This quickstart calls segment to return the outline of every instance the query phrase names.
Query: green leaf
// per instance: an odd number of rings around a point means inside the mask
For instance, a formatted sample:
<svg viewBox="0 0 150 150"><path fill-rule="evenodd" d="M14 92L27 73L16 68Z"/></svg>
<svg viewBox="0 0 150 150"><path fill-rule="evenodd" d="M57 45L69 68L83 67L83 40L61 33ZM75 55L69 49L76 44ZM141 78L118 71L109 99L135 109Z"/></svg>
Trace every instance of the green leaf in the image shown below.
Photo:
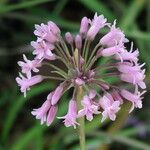
<svg viewBox="0 0 150 150"><path fill-rule="evenodd" d="M124 16L123 16L120 24L121 28L125 31L127 30L129 26L133 24L136 18L139 14L142 9L143 8L146 1L147 0L133 0L129 6L129 8L128 6L125 10L127 11L124 12Z"/></svg>
<svg viewBox="0 0 150 150"><path fill-rule="evenodd" d="M43 133L44 135L44 130L40 129L41 131L42 132L37 132L36 137L36 141L35 145L36 143L35 148L37 150L42 150L44 145L44 137ZM39 121L38 124L40 124Z"/></svg>
<svg viewBox="0 0 150 150"><path fill-rule="evenodd" d="M17 4L8 5L2 6L0 8L0 14L15 10L25 8L34 6L40 4L47 2L53 1L51 0L29 0L31 1L27 1L21 2Z"/></svg>
<svg viewBox="0 0 150 150"><path fill-rule="evenodd" d="M15 141L17 142L14 142L11 148L11 150L21 150L26 147L29 142L32 142L32 140L36 142L34 139L36 139L36 136L42 132L45 131L43 130L47 128L44 126L39 125L35 125L35 126L28 130L29 131L24 132L24 134L20 135L22 136Z"/></svg>

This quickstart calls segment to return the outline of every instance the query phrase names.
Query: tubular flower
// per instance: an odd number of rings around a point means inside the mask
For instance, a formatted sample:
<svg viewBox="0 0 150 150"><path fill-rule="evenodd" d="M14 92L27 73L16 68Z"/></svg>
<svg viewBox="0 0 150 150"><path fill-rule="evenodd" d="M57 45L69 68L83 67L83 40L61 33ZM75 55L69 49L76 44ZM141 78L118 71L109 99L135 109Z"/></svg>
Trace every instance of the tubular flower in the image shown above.
<svg viewBox="0 0 150 150"><path fill-rule="evenodd" d="M67 114L62 117L56 117L59 119L63 119L63 123L67 127L73 126L75 129L78 124L78 118L83 117L90 121L94 118L94 115L101 115L103 122L107 117L113 121L117 118L117 112L121 109L121 105L126 101L130 101L132 105L130 112L135 108L142 108L142 95L145 93L146 85L144 81L145 75L145 69L143 69L145 64L140 64L138 58L139 54L138 50L133 51L133 43L131 43L131 47L128 52L126 45L128 41L122 30L116 27L116 19L112 25L111 25L103 15L98 15L97 12L92 20L84 16L82 20L78 35L73 36L69 31L63 37L59 28L56 24L50 21L46 24L35 25L35 29L34 33L38 40L30 42L33 48L33 52L34 60L28 60L25 55L23 55L24 61L19 61L18 63L21 68L22 72L16 79L21 91L26 97L26 91L30 90L30 87L43 81L44 80L59 80L58 86L48 95L46 100L41 107L37 109L33 109L32 114L41 121L41 124L46 123L47 127L51 124L57 115L57 111L59 108L59 103L61 103L61 99L65 92L73 88L73 94L72 98L69 102ZM51 70L47 76L43 75L41 69L45 64ZM109 28L108 32L100 38L98 34L102 28ZM108 79L116 77L120 82L116 85L109 82ZM79 88L82 88L83 94L80 101L77 98ZM108 62L104 64L99 64L99 59L107 57ZM128 84L131 90L123 88L122 84Z"/></svg>
<svg viewBox="0 0 150 150"><path fill-rule="evenodd" d="M79 122L78 124L76 120L77 118L77 105L75 100L70 100L69 104L68 113L66 115L62 117L57 117L60 119L64 119L64 121L63 121L66 127L73 126L75 129L77 124L78 126L79 124Z"/></svg>
<svg viewBox="0 0 150 150"><path fill-rule="evenodd" d="M81 103L83 107L83 109L79 111L78 116L79 117L84 116L85 115L87 120L91 121L93 118L93 114L99 114L100 112L99 113L98 108L99 110L98 105L94 104L94 103L93 99L96 95L95 91L94 94L92 90L91 92L90 90L89 95L86 95L84 96L82 101L81 102Z"/></svg>
<svg viewBox="0 0 150 150"><path fill-rule="evenodd" d="M105 95L101 98L100 97L99 103L102 109L103 109L102 116L103 116L101 122L103 122L108 116L113 122L116 118L116 113L119 111L120 107L119 108L120 104L120 101L116 100L115 102L112 96L108 94L107 94Z"/></svg>
<svg viewBox="0 0 150 150"><path fill-rule="evenodd" d="M22 69L22 73L26 74L28 78L31 78L31 71L36 72L40 71L38 70L40 69L36 69L41 66L41 64L39 60L35 60L37 59L31 61L27 59L27 58L23 53L23 57L25 62L21 61L18 62L18 64Z"/></svg>

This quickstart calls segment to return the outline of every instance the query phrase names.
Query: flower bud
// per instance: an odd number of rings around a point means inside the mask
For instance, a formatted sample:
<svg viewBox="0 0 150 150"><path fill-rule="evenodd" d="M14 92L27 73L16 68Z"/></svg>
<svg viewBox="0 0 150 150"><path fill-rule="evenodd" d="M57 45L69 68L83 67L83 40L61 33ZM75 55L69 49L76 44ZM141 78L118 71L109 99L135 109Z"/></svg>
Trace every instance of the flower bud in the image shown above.
<svg viewBox="0 0 150 150"><path fill-rule="evenodd" d="M75 45L78 50L80 50L82 46L82 39L80 35L77 35L75 38Z"/></svg>
<svg viewBox="0 0 150 150"><path fill-rule="evenodd" d="M83 17L81 21L80 29L80 33L81 35L85 35L87 33L89 25L89 21L87 17Z"/></svg>
<svg viewBox="0 0 150 150"><path fill-rule="evenodd" d="M56 115L58 108L57 106L51 106L51 107L48 113L47 118L47 126L50 126L56 116Z"/></svg>
<svg viewBox="0 0 150 150"><path fill-rule="evenodd" d="M68 44L72 45L73 43L73 37L71 33L69 32L68 31L65 35L65 38Z"/></svg>
<svg viewBox="0 0 150 150"><path fill-rule="evenodd" d="M57 103L62 95L63 93L63 86L61 85L57 87L54 92L51 100L51 104L53 105L57 104Z"/></svg>

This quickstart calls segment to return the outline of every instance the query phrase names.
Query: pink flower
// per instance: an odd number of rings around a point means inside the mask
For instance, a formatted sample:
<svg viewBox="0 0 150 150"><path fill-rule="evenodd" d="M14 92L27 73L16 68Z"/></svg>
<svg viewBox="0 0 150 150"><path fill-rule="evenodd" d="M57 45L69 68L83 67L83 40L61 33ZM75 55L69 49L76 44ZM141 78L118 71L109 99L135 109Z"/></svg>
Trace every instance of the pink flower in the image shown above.
<svg viewBox="0 0 150 150"><path fill-rule="evenodd" d="M117 68L118 68L118 69L122 74L120 75L121 79L122 80L126 82L132 83L132 84L140 86L143 89L147 88L146 87L146 86L143 80L144 80L145 76L145 68L144 70L140 69L146 64L144 63L141 65L137 64L133 65L133 63L120 63Z"/></svg>
<svg viewBox="0 0 150 150"><path fill-rule="evenodd" d="M101 50L100 48L100 52L96 53L99 54L103 55L101 56L107 56L105 57L111 56L117 54L115 55L120 55L121 52L124 52L124 48L121 42L119 45L115 45L115 46L103 49Z"/></svg>
<svg viewBox="0 0 150 150"><path fill-rule="evenodd" d="M88 94L89 99L94 99L96 96L96 91L94 90L90 90L90 92Z"/></svg>
<svg viewBox="0 0 150 150"><path fill-rule="evenodd" d="M146 85L144 81L143 81L145 77L145 69L140 72L137 72L133 73L135 72L127 73L122 73L120 76L121 80L127 82L132 83L132 84L140 86L143 90L144 89L146 88Z"/></svg>
<svg viewBox="0 0 150 150"><path fill-rule="evenodd" d="M113 122L116 118L116 114L120 109L119 105L120 107L120 102L118 101L114 101L112 97L111 95L110 97L110 93L108 97L108 93L105 97L105 94L101 99L100 97L99 103L102 108L104 111L102 113L102 117L103 115L101 122L103 122L108 116Z"/></svg>
<svg viewBox="0 0 150 150"><path fill-rule="evenodd" d="M82 101L81 102L81 103L83 107L83 109L81 109L78 113L78 117L82 117L82 116L86 115L86 119L90 121L93 119L93 114L99 114L100 112L98 110L98 106L94 104L94 102L92 100L96 95L95 91L91 91L90 90L89 95L85 95Z"/></svg>
<svg viewBox="0 0 150 150"><path fill-rule="evenodd" d="M119 101L121 105L122 103L123 105L123 99L120 94L121 93L115 90L113 90L112 94L111 94L113 98L115 101Z"/></svg>
<svg viewBox="0 0 150 150"><path fill-rule="evenodd" d="M122 62L127 60L132 62L137 63L139 54L139 51L137 50L133 51L133 44L131 44L131 48L129 52L126 50L118 55L117 55L114 57L118 60L122 60L120 61Z"/></svg>
<svg viewBox="0 0 150 150"><path fill-rule="evenodd" d="M108 20L106 19L105 19L103 15L97 16L97 14L96 12L92 21L90 21L91 26L88 31L87 33L87 37L92 40L93 40L101 28L102 28L106 25L107 25L106 21Z"/></svg>
<svg viewBox="0 0 150 150"><path fill-rule="evenodd" d="M111 26L106 20L103 15L98 16L95 12L94 18L90 20L86 17L82 17L79 34L73 35L68 31L63 38L59 27L51 21L46 24L35 25L35 29L34 34L36 35L37 41L32 41L31 44L34 48L33 52L34 56L33 60L28 60L25 55L23 55L24 61L19 61L18 63L21 68L22 73L26 74L25 78L21 73L16 79L21 91L26 97L26 91L30 89L30 87L40 82L44 79L49 80L57 80L59 84L47 97L47 99L41 107L32 111L32 113L36 118L41 120L41 124L46 123L48 127L53 121L56 115L58 109L57 105L65 92L71 89L73 94L72 99L69 103L67 115L58 118L64 119L63 121L66 127L72 126L75 128L79 124L76 120L80 117L84 117L90 121L93 119L94 115L102 112L102 123L107 117L114 121L116 118L116 113L120 110L120 105L124 103L124 98L132 102L132 107L130 111L135 107L142 108L142 96L145 91L142 90L147 87L144 81L145 75L145 69L142 68L145 64L139 65L138 60L139 50L133 51L133 42L131 45L130 51L127 50L126 45L127 40L124 34L120 29L116 27L116 20ZM110 30L101 38L99 35L99 43L95 38L100 30L107 26ZM76 105L76 97L81 93L76 90L81 88L83 91L83 98L78 106ZM39 71L37 67L42 67L42 64L47 65L47 69L50 70L50 74L42 75L46 72ZM134 93L124 90L123 82L127 82L127 86L135 87L135 91ZM117 85L113 82L109 82L109 78L116 76L119 81ZM106 61L103 61L103 57L107 57ZM32 72L37 75L32 76ZM102 61L98 58L101 57ZM140 91L137 91L139 87Z"/></svg>
<svg viewBox="0 0 150 150"><path fill-rule="evenodd" d="M45 59L54 60L55 59L55 55L51 52L54 48L54 45L44 41L40 39L39 38L36 42L32 41L31 44L35 49L33 52L33 54L37 56L37 59Z"/></svg>
<svg viewBox="0 0 150 150"><path fill-rule="evenodd" d="M105 45L109 47L116 46L114 45L121 43L119 42L124 43L128 42L128 39L126 39L124 33L118 28L116 28L116 20L115 20L113 25L111 27L109 32L104 36L100 39L100 43L103 45Z"/></svg>
<svg viewBox="0 0 150 150"><path fill-rule="evenodd" d="M146 64L144 63L141 65L137 64L133 65L133 63L121 63L117 65L119 66L117 68L120 72L128 74L132 73L136 73L135 74L139 72L142 72L141 68Z"/></svg>
<svg viewBox="0 0 150 150"><path fill-rule="evenodd" d="M82 47L82 39L80 35L77 35L75 38L75 45L78 50L80 50Z"/></svg>
<svg viewBox="0 0 150 150"><path fill-rule="evenodd" d="M55 119L58 108L57 106L51 106L47 115L47 119L46 120L47 126L50 126L51 124L54 120Z"/></svg>
<svg viewBox="0 0 150 150"><path fill-rule="evenodd" d="M52 32L54 32L52 33L56 35L60 34L60 29L59 28L54 22L50 21L48 23L48 29Z"/></svg>
<svg viewBox="0 0 150 150"><path fill-rule="evenodd" d="M77 114L77 105L75 100L70 100L69 105L68 112L65 116L61 117L58 117L56 118L63 119L65 120L63 121L66 127L74 126L72 127L76 128L77 127L75 126L80 124L76 122Z"/></svg>
<svg viewBox="0 0 150 150"><path fill-rule="evenodd" d="M40 61L36 59L37 60L28 60L24 54L23 53L23 58L25 62L21 61L18 62L18 64L22 69L22 73L25 73L29 79L30 77L31 79L31 71L36 72L40 71L36 68L39 67L41 67L41 65Z"/></svg>
<svg viewBox="0 0 150 150"><path fill-rule="evenodd" d="M85 36L87 33L89 26L89 21L87 17L83 17L81 21L80 30L80 32L81 36Z"/></svg>
<svg viewBox="0 0 150 150"><path fill-rule="evenodd" d="M31 111L32 115L36 116L36 119L40 119L41 120L41 124L45 123L45 121L48 127L53 121L56 115L58 108L57 106L52 106L51 103L52 93L50 93L47 97L47 99L40 108L36 109L33 109L32 113Z"/></svg>
<svg viewBox="0 0 150 150"><path fill-rule="evenodd" d="M135 93L132 93L128 91L123 89L121 92L121 95L126 99L132 102L132 106L130 110L130 112L132 112L135 106L137 108L142 108L142 101L140 101L144 98L140 96L142 96L146 91L143 91L141 94L139 91L135 91Z"/></svg>
<svg viewBox="0 0 150 150"><path fill-rule="evenodd" d="M47 25L46 25L42 23L40 24L42 25L37 25L36 23L35 28L36 30L34 32L35 35L42 38L43 40L47 35Z"/></svg>
<svg viewBox="0 0 150 150"><path fill-rule="evenodd" d="M19 75L21 76L16 78L16 82L17 82L20 87L21 85L21 92L25 93L24 94L24 97L26 97L26 91L29 90L30 90L30 86L32 86L36 84L41 82L43 79L44 78L40 75L37 75L30 78L31 79L26 78L20 73Z"/></svg>
<svg viewBox="0 0 150 150"><path fill-rule="evenodd" d="M60 29L58 28L56 24L51 21L50 22L49 20L48 25L43 24L43 23L40 25L35 25L35 29L36 29L34 32L34 34L42 39L49 41L50 43L54 43L59 40Z"/></svg>
<svg viewBox="0 0 150 150"><path fill-rule="evenodd" d="M84 84L85 83L82 79L78 78L76 78L75 81L76 84L80 86Z"/></svg>
<svg viewBox="0 0 150 150"><path fill-rule="evenodd" d="M72 45L73 43L73 39L74 41L72 34L69 32L68 31L65 35L65 38L68 44Z"/></svg>
<svg viewBox="0 0 150 150"><path fill-rule="evenodd" d="M53 93L51 101L52 106L53 105L57 104L57 103L62 95L63 93L63 89L64 89L62 85L62 84L58 86Z"/></svg>
<svg viewBox="0 0 150 150"><path fill-rule="evenodd" d="M41 124L44 124L42 123L46 122L47 113L51 106L50 100L46 100L41 107L37 109L33 109L32 113L31 111L32 115L36 116L36 119L40 119L41 120Z"/></svg>

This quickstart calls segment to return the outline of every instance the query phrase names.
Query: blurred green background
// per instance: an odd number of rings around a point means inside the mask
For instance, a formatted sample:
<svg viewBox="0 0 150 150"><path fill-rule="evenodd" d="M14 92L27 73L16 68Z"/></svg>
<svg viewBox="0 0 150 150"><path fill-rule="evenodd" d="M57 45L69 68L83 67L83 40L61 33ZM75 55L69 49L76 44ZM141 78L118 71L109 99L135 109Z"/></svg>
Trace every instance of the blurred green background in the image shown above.
<svg viewBox="0 0 150 150"><path fill-rule="evenodd" d="M139 48L141 62L146 62L146 74L147 92L143 101L143 108L136 110L130 114L128 114L129 104L125 103L118 115L116 122L105 121L102 125L100 122L100 117L95 117L92 122L86 122L87 150L94 150L150 150L150 95L149 91L150 75L150 0L71 0L0 0L0 150L79 150L78 138L75 130L71 128L65 128L58 118L50 127L42 126L40 124L30 113L33 108L39 107L46 98L46 96L51 89L56 85L54 81L41 84L33 88L28 93L26 98L20 93L15 81L15 79L18 74L19 68L17 65L17 61L21 59L23 53L27 54L30 58L32 57L31 52L30 41L35 39L33 34L34 24L37 24L51 20L58 24L62 30L62 34L69 31L75 34L78 32L81 18L85 16L92 18L95 12L102 14L108 19L108 22L113 22L114 19L117 19L117 25L123 30L128 38L136 44L134 46ZM57 116L61 116L66 113L67 107L67 102L70 97L68 92L59 105L59 112Z"/></svg>

